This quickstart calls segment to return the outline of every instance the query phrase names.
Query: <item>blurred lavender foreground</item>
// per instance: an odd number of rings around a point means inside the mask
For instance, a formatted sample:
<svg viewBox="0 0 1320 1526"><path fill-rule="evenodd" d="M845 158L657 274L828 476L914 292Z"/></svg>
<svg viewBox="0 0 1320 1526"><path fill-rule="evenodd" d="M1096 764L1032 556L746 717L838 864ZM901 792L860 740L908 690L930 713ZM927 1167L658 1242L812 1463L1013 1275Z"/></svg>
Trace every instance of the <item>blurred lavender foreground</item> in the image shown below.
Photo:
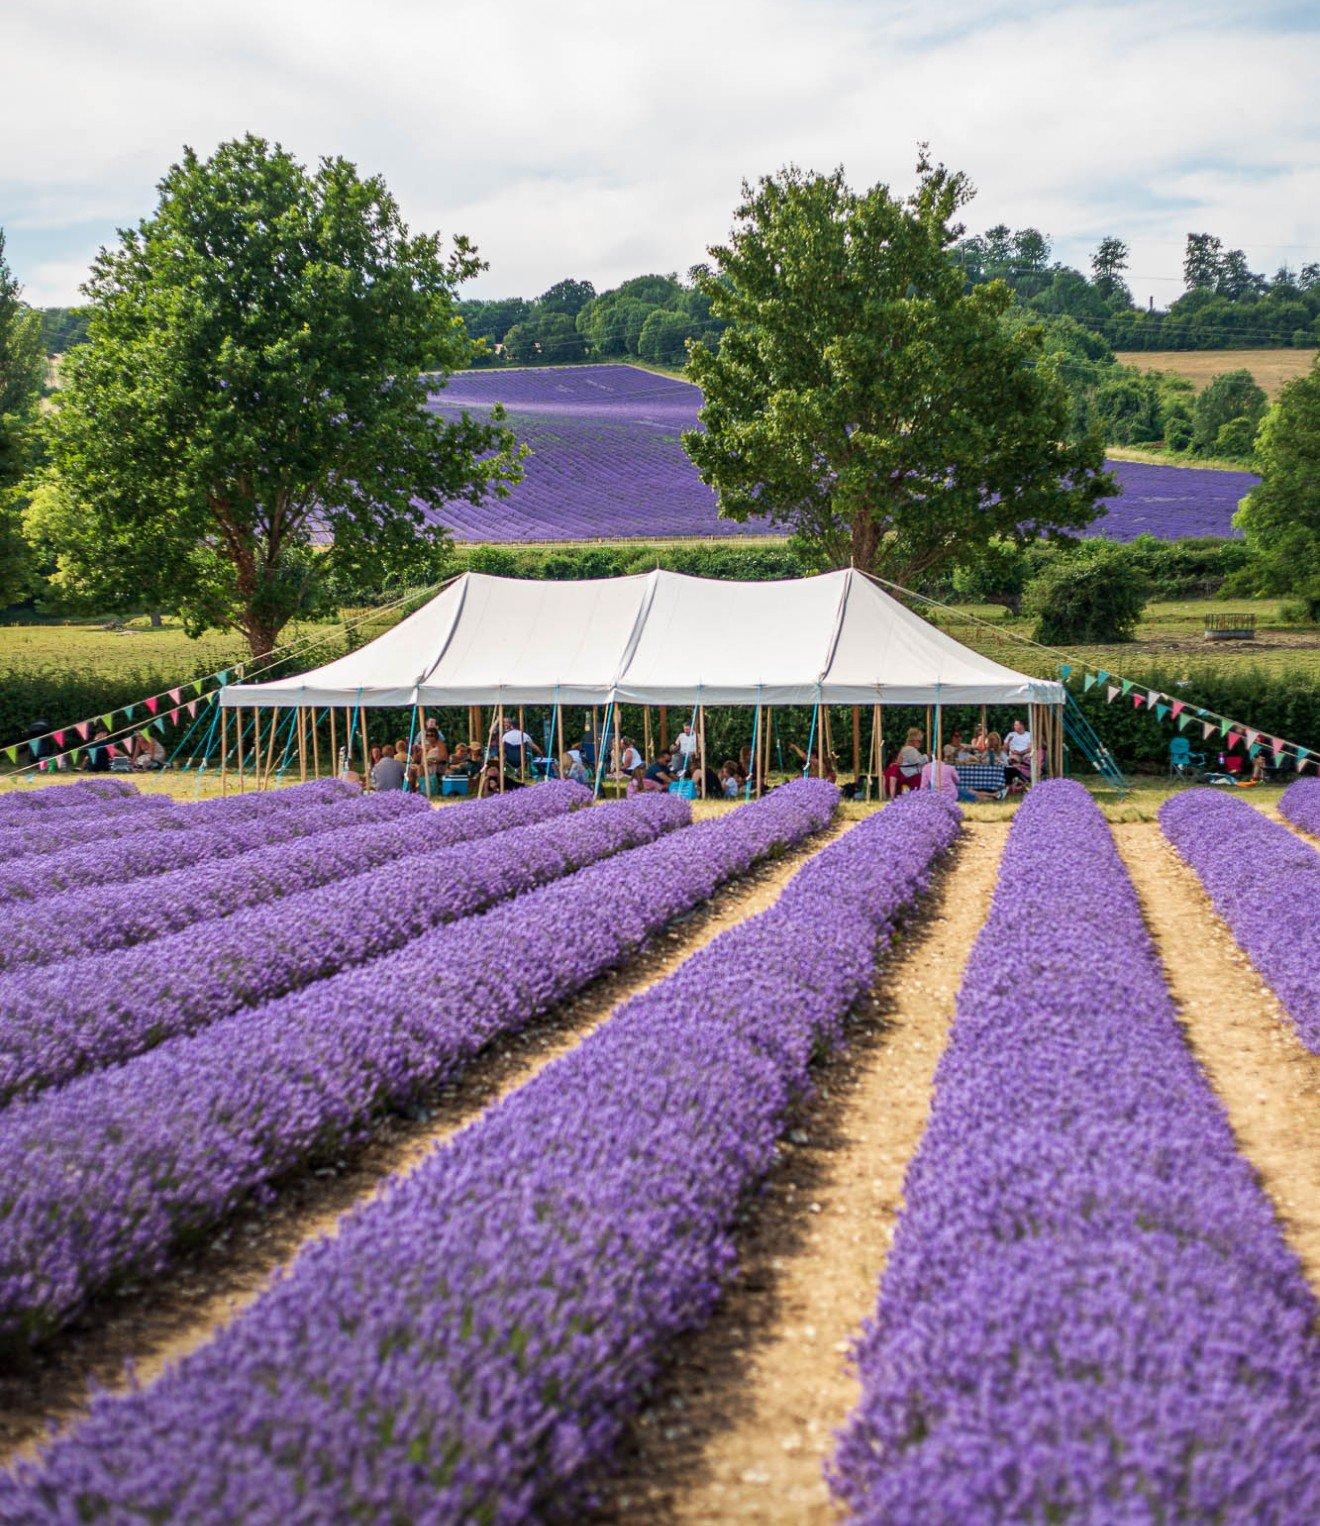
<svg viewBox="0 0 1320 1526"><path fill-rule="evenodd" d="M725 933L372 1202L299 1257L289 1275L213 1341L140 1394L98 1401L87 1421L0 1489L0 1517L272 1522L281 1520L518 1521L571 1514L676 1333L706 1319L735 1260L733 1226L748 1191L770 1166L791 1099L807 1085L813 1054L839 1037L845 1014L872 979L877 952L957 831L957 807L929 794L909 796L854 829L797 874L773 909ZM641 853L682 849L697 869L718 844L800 836L829 818L838 794L830 785L807 780ZM574 961L557 920L527 912L522 960L539 944L549 962ZM656 877L623 912L630 922L667 883ZM547 906L559 886L527 898Z"/></svg>
<svg viewBox="0 0 1320 1526"><path fill-rule="evenodd" d="M990 916L970 958L926 1133L904 1183L905 1201L875 1316L858 1352L863 1394L837 1455L833 1482L856 1519L875 1522L1144 1521L1300 1522L1320 1520L1320 1310L1180 1028L1134 892L1100 812L1078 783L1049 782L1032 791L1014 819Z"/></svg>

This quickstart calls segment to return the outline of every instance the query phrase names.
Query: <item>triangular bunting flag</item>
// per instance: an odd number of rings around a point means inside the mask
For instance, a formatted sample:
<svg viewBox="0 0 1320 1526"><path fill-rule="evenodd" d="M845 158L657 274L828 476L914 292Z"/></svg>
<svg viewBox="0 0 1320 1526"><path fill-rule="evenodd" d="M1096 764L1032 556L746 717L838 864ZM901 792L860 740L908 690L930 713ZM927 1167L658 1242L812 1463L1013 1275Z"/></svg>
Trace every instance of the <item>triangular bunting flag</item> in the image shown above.
<svg viewBox="0 0 1320 1526"><path fill-rule="evenodd" d="M1169 714L1170 706L1161 703L1155 706L1155 711L1158 719L1162 721Z"/></svg>
<svg viewBox="0 0 1320 1526"><path fill-rule="evenodd" d="M1177 717L1177 725L1179 730L1182 731L1195 719L1190 715L1184 714ZM1213 728L1208 729L1213 730Z"/></svg>
<svg viewBox="0 0 1320 1526"><path fill-rule="evenodd" d="M1063 664L1060 668L1061 677L1063 681L1067 680L1071 674L1072 670L1071 665Z"/></svg>
<svg viewBox="0 0 1320 1526"><path fill-rule="evenodd" d="M1246 728L1246 738L1249 747L1254 747L1258 740L1261 734L1257 729Z"/></svg>
<svg viewBox="0 0 1320 1526"><path fill-rule="evenodd" d="M1219 729L1224 736L1229 736L1232 731L1234 723L1224 718L1219 718Z"/></svg>
<svg viewBox="0 0 1320 1526"><path fill-rule="evenodd" d="M1114 686L1107 686L1107 699L1110 704L1119 696L1120 690Z"/></svg>
<svg viewBox="0 0 1320 1526"><path fill-rule="evenodd" d="M106 749L110 757L115 757L119 755L120 747L114 743L106 743Z"/></svg>
<svg viewBox="0 0 1320 1526"><path fill-rule="evenodd" d="M1098 678L1096 674L1087 673L1084 679L1084 691L1088 691L1092 687L1098 682Z"/></svg>
<svg viewBox="0 0 1320 1526"><path fill-rule="evenodd" d="M1128 680L1120 680L1121 686L1121 691L1124 696L1128 695L1134 687L1133 682Z"/></svg>
<svg viewBox="0 0 1320 1526"><path fill-rule="evenodd" d="M1271 739L1271 749L1276 758L1283 750L1286 744L1283 738L1276 738Z"/></svg>
<svg viewBox="0 0 1320 1526"><path fill-rule="evenodd" d="M219 684L223 686L228 683L230 674L229 670L223 670L216 675Z"/></svg>
<svg viewBox="0 0 1320 1526"><path fill-rule="evenodd" d="M1308 748L1299 746L1297 749L1297 762L1299 770L1303 767L1310 755L1310 751Z"/></svg>
<svg viewBox="0 0 1320 1526"><path fill-rule="evenodd" d="M113 730L113 712L100 716L101 725L108 731Z"/></svg>
<svg viewBox="0 0 1320 1526"><path fill-rule="evenodd" d="M1134 692L1131 696L1133 703L1135 709L1140 709L1147 697L1139 692Z"/></svg>
<svg viewBox="0 0 1320 1526"><path fill-rule="evenodd" d="M1110 676L1109 672L1105 670L1100 670L1097 672L1096 679L1097 683L1104 684Z"/></svg>
<svg viewBox="0 0 1320 1526"><path fill-rule="evenodd" d="M1213 723L1209 722L1203 722L1203 739L1208 740L1212 737L1217 729Z"/></svg>
<svg viewBox="0 0 1320 1526"><path fill-rule="evenodd" d="M1259 743L1254 743L1249 745L1248 752L1249 756L1253 758L1260 752L1263 750Z"/></svg>
<svg viewBox="0 0 1320 1526"><path fill-rule="evenodd" d="M204 680L199 679L192 681L191 686L195 694L200 695L202 692L204 685Z"/></svg>
<svg viewBox="0 0 1320 1526"><path fill-rule="evenodd" d="M1227 748L1230 752L1238 743L1242 739L1240 733L1232 731L1228 728L1225 728L1225 733L1228 737Z"/></svg>
<svg viewBox="0 0 1320 1526"><path fill-rule="evenodd" d="M82 740L86 741L90 732L90 723L86 721L76 724L74 729Z"/></svg>
<svg viewBox="0 0 1320 1526"><path fill-rule="evenodd" d="M155 715L158 709L158 700L154 695L145 699L145 706L150 714Z"/></svg>
<svg viewBox="0 0 1320 1526"><path fill-rule="evenodd" d="M168 691L170 700L177 706L181 702L182 692L182 688L174 688Z"/></svg>
<svg viewBox="0 0 1320 1526"><path fill-rule="evenodd" d="M51 734L57 747L63 747L66 732L63 730L58 730Z"/></svg>
<svg viewBox="0 0 1320 1526"><path fill-rule="evenodd" d="M72 765L76 767L80 760L82 749L74 747L69 754Z"/></svg>
<svg viewBox="0 0 1320 1526"><path fill-rule="evenodd" d="M193 700L188 703L187 709L190 716L195 718L197 712L198 704L197 700Z"/></svg>
<svg viewBox="0 0 1320 1526"><path fill-rule="evenodd" d="M1185 701L1179 700L1173 700L1171 704L1171 712L1173 717L1177 719L1186 707Z"/></svg>
<svg viewBox="0 0 1320 1526"><path fill-rule="evenodd" d="M101 749L99 746L94 746L88 749L88 756L94 765L98 759Z"/></svg>
<svg viewBox="0 0 1320 1526"><path fill-rule="evenodd" d="M172 724L177 722L180 712L177 708L170 711L167 718Z"/></svg>
<svg viewBox="0 0 1320 1526"><path fill-rule="evenodd" d="M11 764L17 765L18 761L18 749L16 745L11 745L5 749L5 755Z"/></svg>

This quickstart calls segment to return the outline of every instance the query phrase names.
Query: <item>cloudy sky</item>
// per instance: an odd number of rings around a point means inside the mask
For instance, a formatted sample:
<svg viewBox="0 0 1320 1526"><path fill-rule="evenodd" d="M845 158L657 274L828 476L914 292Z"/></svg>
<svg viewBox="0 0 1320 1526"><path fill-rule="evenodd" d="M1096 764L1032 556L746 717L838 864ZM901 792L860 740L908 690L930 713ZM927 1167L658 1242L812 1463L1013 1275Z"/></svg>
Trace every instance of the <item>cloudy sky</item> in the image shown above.
<svg viewBox="0 0 1320 1526"><path fill-rule="evenodd" d="M0 216L12 264L33 304L72 302L95 249L152 208L155 182L186 143L202 151L248 129L279 140L308 160L335 152L387 177L413 226L467 233L491 265L472 294L535 294L565 274L607 285L645 270L684 270L726 232L740 182L791 161L824 170L842 162L854 184L909 185L918 140L978 184L968 227L1037 225L1052 237L1056 256L1080 264L1101 235L1117 232L1133 245L1131 284L1139 302L1176 296L1184 233L1213 230L1264 270L1320 258L1320 7L1305 3L1148 0L1140 4L1018 0L595 0L0 0Z"/></svg>

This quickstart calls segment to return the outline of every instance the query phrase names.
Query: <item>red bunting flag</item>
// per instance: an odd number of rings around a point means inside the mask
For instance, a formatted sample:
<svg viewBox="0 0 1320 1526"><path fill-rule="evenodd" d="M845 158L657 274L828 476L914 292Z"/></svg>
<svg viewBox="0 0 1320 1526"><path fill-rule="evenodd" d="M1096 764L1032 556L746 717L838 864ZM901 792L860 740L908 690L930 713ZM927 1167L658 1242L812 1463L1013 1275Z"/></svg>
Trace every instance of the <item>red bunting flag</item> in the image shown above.
<svg viewBox="0 0 1320 1526"><path fill-rule="evenodd" d="M1227 746L1227 750L1231 751L1241 739L1241 734L1235 731L1228 732Z"/></svg>
<svg viewBox="0 0 1320 1526"><path fill-rule="evenodd" d="M65 732L64 730L58 730L51 734L57 747L63 747Z"/></svg>
<svg viewBox="0 0 1320 1526"><path fill-rule="evenodd" d="M177 708L172 710L168 713L168 717L169 722L173 723L177 722L180 712Z"/></svg>
<svg viewBox="0 0 1320 1526"><path fill-rule="evenodd" d="M1134 692L1131 697L1133 701L1134 709L1139 709L1146 700L1146 696L1138 692Z"/></svg>
<svg viewBox="0 0 1320 1526"><path fill-rule="evenodd" d="M1185 702L1180 700L1173 700L1171 703L1171 716L1176 720L1185 707Z"/></svg>
<svg viewBox="0 0 1320 1526"><path fill-rule="evenodd" d="M145 704L150 714L155 715L158 708L158 702L157 697L153 696L146 699Z"/></svg>

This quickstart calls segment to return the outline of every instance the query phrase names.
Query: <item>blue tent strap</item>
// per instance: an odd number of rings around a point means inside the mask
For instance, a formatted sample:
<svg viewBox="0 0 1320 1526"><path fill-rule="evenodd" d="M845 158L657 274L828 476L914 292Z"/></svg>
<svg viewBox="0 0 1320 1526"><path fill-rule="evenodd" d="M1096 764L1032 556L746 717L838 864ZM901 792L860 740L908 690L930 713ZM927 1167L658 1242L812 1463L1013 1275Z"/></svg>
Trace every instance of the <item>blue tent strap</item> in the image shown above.
<svg viewBox="0 0 1320 1526"><path fill-rule="evenodd" d="M819 699L813 708L812 718L804 764L802 772L804 778L809 774L820 707Z"/></svg>
<svg viewBox="0 0 1320 1526"><path fill-rule="evenodd" d="M1065 735L1100 775L1116 790L1126 793L1129 787L1111 752L1102 742L1092 727L1072 694L1064 685L1065 700L1064 715Z"/></svg>

